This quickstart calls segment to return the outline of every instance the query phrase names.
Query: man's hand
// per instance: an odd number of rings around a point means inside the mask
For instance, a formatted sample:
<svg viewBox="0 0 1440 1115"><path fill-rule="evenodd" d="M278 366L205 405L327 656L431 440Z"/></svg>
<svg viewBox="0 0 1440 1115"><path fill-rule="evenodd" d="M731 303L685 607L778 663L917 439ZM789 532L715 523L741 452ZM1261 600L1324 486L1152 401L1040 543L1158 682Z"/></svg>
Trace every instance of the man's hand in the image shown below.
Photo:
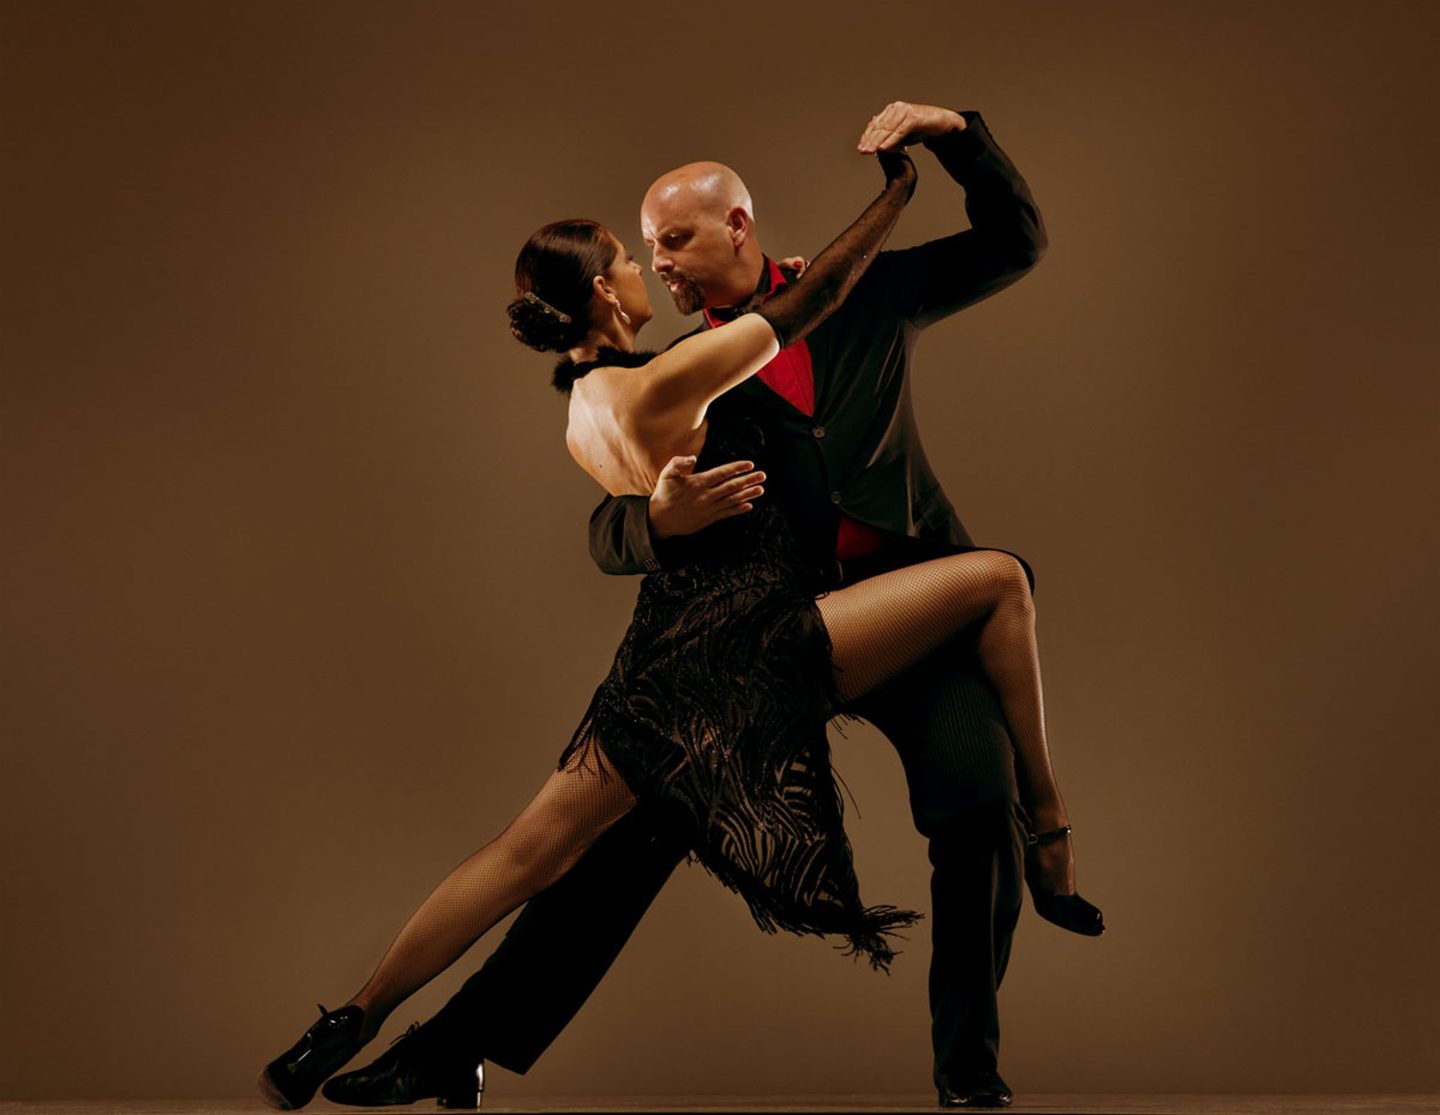
<svg viewBox="0 0 1440 1115"><path fill-rule="evenodd" d="M720 520L753 510L753 501L763 494L764 472L756 471L751 461L731 462L697 474L693 473L696 457L673 457L659 475L655 489L649 500L649 517L652 535L658 539L694 533Z"/></svg>
<svg viewBox="0 0 1440 1115"><path fill-rule="evenodd" d="M952 130L962 130L966 126L964 118L958 112L937 106L919 105L898 101L891 103L869 121L860 138L857 149L861 154L872 154L908 145L941 135Z"/></svg>

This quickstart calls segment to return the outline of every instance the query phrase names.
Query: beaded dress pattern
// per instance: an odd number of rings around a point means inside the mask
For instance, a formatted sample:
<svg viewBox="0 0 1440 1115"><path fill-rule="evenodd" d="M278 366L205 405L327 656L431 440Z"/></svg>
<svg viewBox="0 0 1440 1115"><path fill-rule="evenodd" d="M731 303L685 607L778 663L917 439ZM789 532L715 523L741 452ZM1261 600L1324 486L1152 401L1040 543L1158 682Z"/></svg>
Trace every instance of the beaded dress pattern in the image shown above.
<svg viewBox="0 0 1440 1115"><path fill-rule="evenodd" d="M814 601L816 587L778 503L761 498L750 512L717 522L699 533L668 543L667 568L643 577L632 621L612 665L557 766L586 762L597 745L637 797L662 801L691 837L691 857L744 899L758 925L766 931L844 935L847 953L866 955L874 967L886 969L895 954L886 936L920 917L911 910L862 905L825 728L839 706L828 634ZM752 420L715 405L695 471L743 458L764 466L764 433ZM603 363L643 363L650 355L607 352ZM583 375L598 364L562 365L557 374Z"/></svg>

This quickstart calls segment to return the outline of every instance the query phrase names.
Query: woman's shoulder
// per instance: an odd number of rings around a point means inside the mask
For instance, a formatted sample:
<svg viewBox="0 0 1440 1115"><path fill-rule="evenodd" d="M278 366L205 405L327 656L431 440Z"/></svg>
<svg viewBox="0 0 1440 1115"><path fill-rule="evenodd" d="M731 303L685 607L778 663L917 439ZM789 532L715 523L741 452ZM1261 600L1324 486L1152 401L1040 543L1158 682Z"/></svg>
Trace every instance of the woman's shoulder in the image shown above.
<svg viewBox="0 0 1440 1115"><path fill-rule="evenodd" d="M562 393L569 394L577 382L597 371L605 372L614 369L627 369L641 367L653 360L658 354L653 351L628 351L601 346L594 360L576 362L565 356L556 364L552 378L552 385Z"/></svg>

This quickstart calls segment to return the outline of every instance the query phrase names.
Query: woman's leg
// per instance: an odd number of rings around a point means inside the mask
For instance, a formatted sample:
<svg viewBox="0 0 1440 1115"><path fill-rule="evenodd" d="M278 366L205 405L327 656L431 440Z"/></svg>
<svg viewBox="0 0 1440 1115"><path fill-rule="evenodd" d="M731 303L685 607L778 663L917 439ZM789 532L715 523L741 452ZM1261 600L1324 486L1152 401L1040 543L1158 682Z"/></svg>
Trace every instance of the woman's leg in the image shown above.
<svg viewBox="0 0 1440 1115"><path fill-rule="evenodd" d="M632 808L637 800L597 746L590 749L597 763L583 766L576 760L551 775L534 799L501 834L459 864L437 887L409 919L366 984L347 1004L360 1004L365 1013L362 1041L371 1039L395 1007L456 960L497 921L563 876L600 834Z"/></svg>
<svg viewBox="0 0 1440 1115"><path fill-rule="evenodd" d="M852 700L914 664L966 629L971 627L981 667L998 694L1015 746L1021 799L1036 831L1048 831L1069 823L1047 750L1033 600L1024 568L1016 558L1002 551L979 550L947 556L885 573L818 598L817 603L830 635L842 695ZM1034 848L1049 889L1062 894L1076 891L1070 841L1059 841Z"/></svg>

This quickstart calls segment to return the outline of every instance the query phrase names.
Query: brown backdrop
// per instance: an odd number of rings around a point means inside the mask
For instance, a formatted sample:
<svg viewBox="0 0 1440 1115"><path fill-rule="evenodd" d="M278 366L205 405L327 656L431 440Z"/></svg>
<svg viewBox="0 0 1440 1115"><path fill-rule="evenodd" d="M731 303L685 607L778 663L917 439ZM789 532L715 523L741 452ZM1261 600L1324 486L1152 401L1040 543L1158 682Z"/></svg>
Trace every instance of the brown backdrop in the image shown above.
<svg viewBox="0 0 1440 1115"><path fill-rule="evenodd" d="M5 695L2 1096L245 1096L260 1065L360 984L411 909L452 865L502 826L543 778L607 666L637 586L593 569L583 542L597 488L566 458L546 361L513 344L501 314L514 252L531 228L562 215L591 214L636 240L638 198L653 175L685 159L722 158L747 177L771 251L814 253L874 192L874 170L851 149L867 117L895 97L980 109L1032 185L1052 235L1049 256L1021 285L928 332L914 379L931 458L976 539L1021 551L1034 563L1052 745L1077 831L1080 882L1112 926L1099 942L1066 935L1025 913L1003 995L1005 1075L1024 1091L1440 1090L1436 1035L1435 704L1437 174L1434 4L774 4L701 13L689 4L8 4L4 17ZM695 867L678 873L593 1001L528 1078L496 1074L502 1094L926 1091L929 1067L923 932L886 980L812 940L762 936L738 901ZM926 908L928 870L893 753L864 728L836 742L838 764L862 806L851 827L868 899ZM913 243L957 229L960 194L924 155L921 190L897 239ZM400 1010L375 1046L436 1007L489 949L487 942ZM656 284L658 344L683 325Z"/></svg>

